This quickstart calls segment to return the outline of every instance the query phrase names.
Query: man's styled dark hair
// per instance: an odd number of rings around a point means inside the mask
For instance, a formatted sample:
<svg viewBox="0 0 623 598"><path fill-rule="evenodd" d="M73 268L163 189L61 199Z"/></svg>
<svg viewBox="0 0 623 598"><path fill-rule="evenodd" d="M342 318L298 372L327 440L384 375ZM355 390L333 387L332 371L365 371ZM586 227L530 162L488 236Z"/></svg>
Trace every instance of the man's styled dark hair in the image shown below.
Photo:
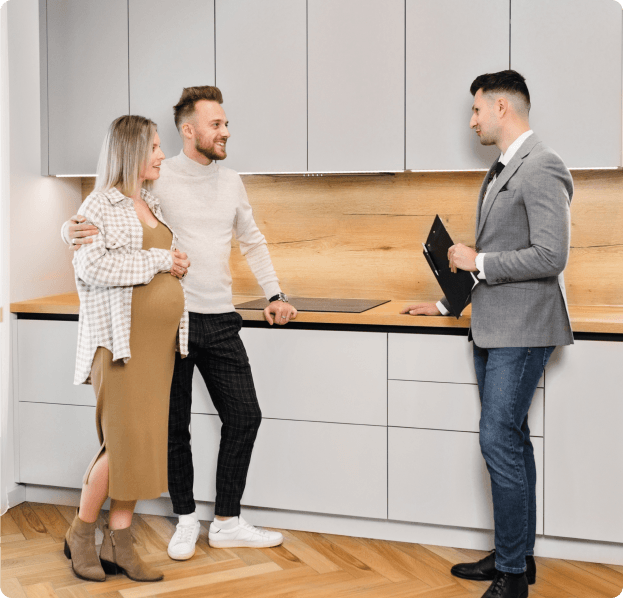
<svg viewBox="0 0 623 598"><path fill-rule="evenodd" d="M530 108L530 94L523 76L514 70L505 70L499 72L480 75L471 83L470 92L474 97L480 89L484 95L489 92L505 92L515 94L521 96L525 102L528 112Z"/></svg>
<svg viewBox="0 0 623 598"><path fill-rule="evenodd" d="M178 103L173 107L175 124L179 131L183 122L186 118L194 113L195 109L195 105L197 101L202 100L215 101L222 105L223 101L221 91L216 86L197 86L184 88Z"/></svg>

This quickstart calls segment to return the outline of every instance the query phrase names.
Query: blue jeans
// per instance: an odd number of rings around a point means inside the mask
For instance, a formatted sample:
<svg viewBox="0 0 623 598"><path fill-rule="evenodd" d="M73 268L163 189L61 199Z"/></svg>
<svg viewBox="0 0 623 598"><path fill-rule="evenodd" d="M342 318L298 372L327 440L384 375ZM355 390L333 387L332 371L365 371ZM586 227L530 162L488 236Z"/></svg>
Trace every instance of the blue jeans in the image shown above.
<svg viewBox="0 0 623 598"><path fill-rule="evenodd" d="M480 446L490 474L494 513L496 560L495 565L497 570L509 573L523 573L526 567L525 557L534 553L536 529L536 469L527 416L538 382L555 347L518 347L483 349L474 344L474 361L481 403L480 436Z"/></svg>

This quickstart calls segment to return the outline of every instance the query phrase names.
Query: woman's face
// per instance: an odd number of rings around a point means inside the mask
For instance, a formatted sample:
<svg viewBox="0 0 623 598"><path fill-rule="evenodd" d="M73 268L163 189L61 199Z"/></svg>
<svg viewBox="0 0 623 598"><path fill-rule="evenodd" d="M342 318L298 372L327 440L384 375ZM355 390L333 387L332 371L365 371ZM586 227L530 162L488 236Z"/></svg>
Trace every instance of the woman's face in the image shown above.
<svg viewBox="0 0 623 598"><path fill-rule="evenodd" d="M153 141L151 157L146 164L140 174L141 181L150 180L157 180L160 175L160 169L161 161L166 157L160 147L160 139L158 134L156 131Z"/></svg>

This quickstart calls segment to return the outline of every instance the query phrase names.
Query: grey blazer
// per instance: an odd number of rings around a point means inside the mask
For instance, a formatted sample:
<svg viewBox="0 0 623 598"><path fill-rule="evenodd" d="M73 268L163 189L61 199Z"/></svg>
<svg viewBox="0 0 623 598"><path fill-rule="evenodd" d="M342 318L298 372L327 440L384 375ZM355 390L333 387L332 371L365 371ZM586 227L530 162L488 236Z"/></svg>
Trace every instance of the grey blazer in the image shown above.
<svg viewBox="0 0 623 598"><path fill-rule="evenodd" d="M484 261L485 278L472 291L472 314L470 336L482 348L572 345L573 339L562 272L567 264L570 245L570 204L573 193L573 183L571 175L559 156L532 134L525 141L496 180L483 207L483 199L490 170L480 190L476 229L476 251L486 254Z"/></svg>

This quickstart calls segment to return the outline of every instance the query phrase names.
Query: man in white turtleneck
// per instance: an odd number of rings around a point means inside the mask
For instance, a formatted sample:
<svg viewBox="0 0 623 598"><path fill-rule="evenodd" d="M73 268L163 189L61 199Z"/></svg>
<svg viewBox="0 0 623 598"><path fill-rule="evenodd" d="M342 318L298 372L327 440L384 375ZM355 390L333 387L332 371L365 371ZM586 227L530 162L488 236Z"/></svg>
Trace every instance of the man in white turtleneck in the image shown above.
<svg viewBox="0 0 623 598"><path fill-rule="evenodd" d="M226 145L229 135L220 89L210 86L185 88L179 102L174 108L175 122L183 142L183 152L162 162L160 176L152 191L160 201L164 217L179 237L179 249L188 254L192 264L187 272L171 272L180 277L186 274L184 284L189 313L189 356L183 360L177 353L170 400L168 469L169 489L175 513L179 515L179 522L168 548L169 557L185 561L193 556L199 532L199 525L193 494L194 473L190 443L190 428L193 372L196 364L205 382L222 422L216 479L215 518L209 528L209 544L214 547L266 547L278 545L284 540L282 534L253 527L240 516L240 502L244 489L253 446L261 420L261 414L245 349L239 336L242 320L232 304L232 281L229 267L232 233L236 236L241 250L270 303L264 312L268 323L284 324L296 317L296 311L281 291L263 235L256 226L243 184L238 174L216 162L227 158ZM66 235L74 245L91 242L88 236L96 231L73 216Z"/></svg>

